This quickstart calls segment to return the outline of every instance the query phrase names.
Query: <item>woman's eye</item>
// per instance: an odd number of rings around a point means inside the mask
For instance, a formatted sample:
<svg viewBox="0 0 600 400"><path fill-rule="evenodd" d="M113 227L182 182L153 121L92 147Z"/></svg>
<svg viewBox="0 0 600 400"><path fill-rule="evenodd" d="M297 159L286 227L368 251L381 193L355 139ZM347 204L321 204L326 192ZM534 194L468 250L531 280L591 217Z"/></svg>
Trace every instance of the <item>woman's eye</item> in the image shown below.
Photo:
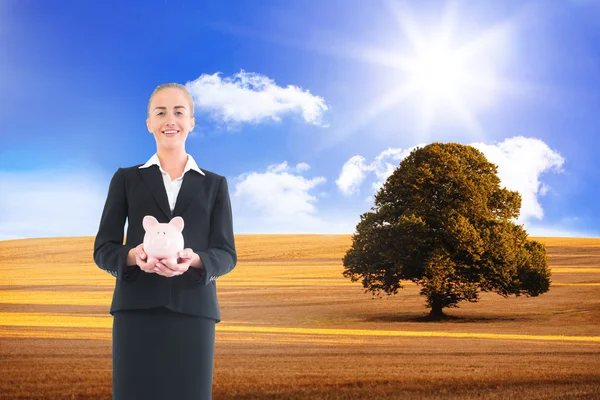
<svg viewBox="0 0 600 400"><path fill-rule="evenodd" d="M160 112L156 115L160 115L159 116L164 114L164 112ZM176 113L176 114L180 114L183 115L183 113L179 111L177 112Z"/></svg>

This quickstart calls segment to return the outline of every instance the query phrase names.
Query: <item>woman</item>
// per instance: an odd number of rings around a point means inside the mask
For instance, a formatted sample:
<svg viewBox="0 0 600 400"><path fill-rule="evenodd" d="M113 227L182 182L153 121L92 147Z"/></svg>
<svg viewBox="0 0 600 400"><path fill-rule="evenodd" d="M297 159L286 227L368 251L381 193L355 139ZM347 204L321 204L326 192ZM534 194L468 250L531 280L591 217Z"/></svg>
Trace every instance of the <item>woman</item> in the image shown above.
<svg viewBox="0 0 600 400"><path fill-rule="evenodd" d="M118 169L112 178L94 246L94 259L97 265L117 278L110 311L113 316L112 358L113 368L112 392L114 400L151 399L163 400L211 399L214 358L215 326L221 320L216 292L216 280L231 271L237 263L232 223L232 213L226 178L198 167L192 156L186 153L185 140L195 124L193 99L184 86L177 84L165 84L156 88L149 99L147 128L155 137L157 152L144 164ZM161 223L166 223L176 216L184 218L183 232L185 249L178 254L178 264L172 264L166 259L147 263L143 245L144 232L142 221L145 215L152 215ZM123 231L126 218L128 222L126 241L123 245Z"/></svg>

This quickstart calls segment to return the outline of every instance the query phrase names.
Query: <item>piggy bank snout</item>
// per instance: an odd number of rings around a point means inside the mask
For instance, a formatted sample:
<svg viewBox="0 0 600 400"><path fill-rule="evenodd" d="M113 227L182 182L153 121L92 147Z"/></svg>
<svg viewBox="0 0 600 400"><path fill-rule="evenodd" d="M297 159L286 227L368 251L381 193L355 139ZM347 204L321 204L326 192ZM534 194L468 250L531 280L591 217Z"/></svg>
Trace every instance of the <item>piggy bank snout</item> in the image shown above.
<svg viewBox="0 0 600 400"><path fill-rule="evenodd" d="M144 249L149 256L159 258L176 256L178 251L183 250L184 244L183 235L179 232L175 232L167 227L167 229L157 229L147 232L146 233L144 239Z"/></svg>
<svg viewBox="0 0 600 400"><path fill-rule="evenodd" d="M150 242L153 247L157 249L167 249L172 241L169 236L159 234L154 237L151 238Z"/></svg>

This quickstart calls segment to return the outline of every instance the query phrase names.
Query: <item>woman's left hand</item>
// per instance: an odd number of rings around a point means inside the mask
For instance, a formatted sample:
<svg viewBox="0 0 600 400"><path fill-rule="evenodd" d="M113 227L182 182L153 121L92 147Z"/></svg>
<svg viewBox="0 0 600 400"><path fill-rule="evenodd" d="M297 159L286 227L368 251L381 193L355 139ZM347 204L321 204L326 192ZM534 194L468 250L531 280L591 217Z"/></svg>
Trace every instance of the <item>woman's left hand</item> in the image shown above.
<svg viewBox="0 0 600 400"><path fill-rule="evenodd" d="M186 248L178 253L178 263L174 264L167 259L160 260L156 265L155 273L167 277L171 277L183 274L190 268L190 265L196 257L200 257L190 248Z"/></svg>

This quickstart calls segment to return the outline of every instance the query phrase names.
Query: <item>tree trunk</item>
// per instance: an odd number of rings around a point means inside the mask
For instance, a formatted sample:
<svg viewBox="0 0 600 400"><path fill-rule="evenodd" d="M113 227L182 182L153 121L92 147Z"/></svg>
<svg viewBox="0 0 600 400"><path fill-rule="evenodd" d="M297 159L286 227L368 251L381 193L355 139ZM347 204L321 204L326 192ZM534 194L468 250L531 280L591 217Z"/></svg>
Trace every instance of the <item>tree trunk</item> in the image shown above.
<svg viewBox="0 0 600 400"><path fill-rule="evenodd" d="M431 305L431 311L429 315L430 319L440 319L444 317L445 315L443 312L443 307L441 299L438 298L434 296Z"/></svg>

